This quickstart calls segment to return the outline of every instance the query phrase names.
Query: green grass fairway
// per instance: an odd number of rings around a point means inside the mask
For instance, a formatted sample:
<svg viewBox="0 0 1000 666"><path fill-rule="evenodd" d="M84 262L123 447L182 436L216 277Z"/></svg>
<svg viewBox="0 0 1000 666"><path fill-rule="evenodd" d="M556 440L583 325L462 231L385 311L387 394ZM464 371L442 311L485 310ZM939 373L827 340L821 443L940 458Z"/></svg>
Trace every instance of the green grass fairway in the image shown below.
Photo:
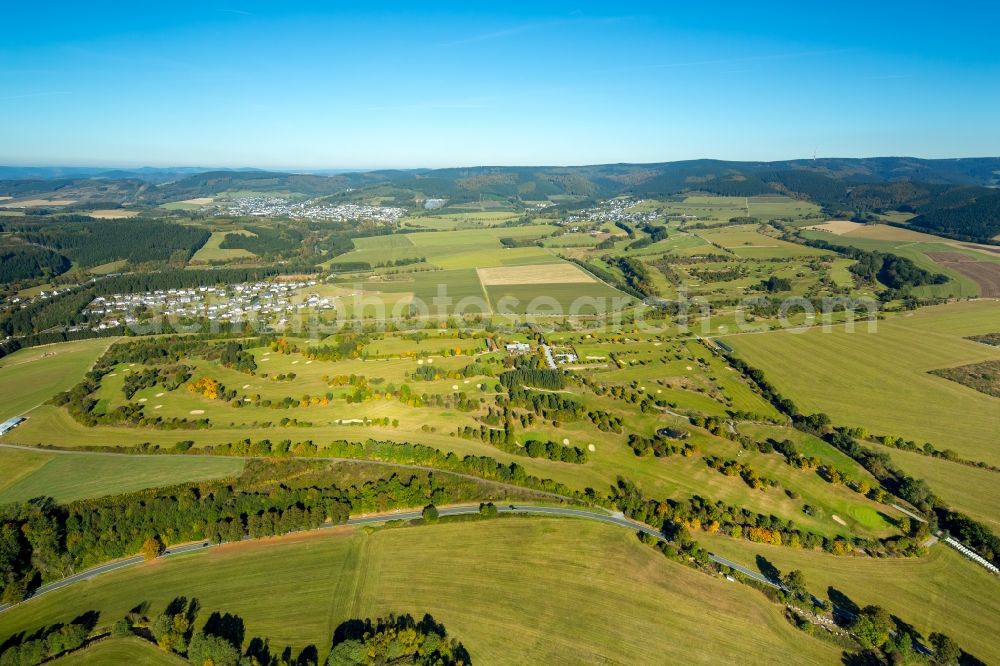
<svg viewBox="0 0 1000 666"><path fill-rule="evenodd" d="M828 587L834 587L860 606L877 604L910 623L926 637L933 631L946 633L977 658L987 663L997 663L1000 658L1000 644L996 640L996 618L1000 612L1000 585L997 578L944 544L934 545L927 556L921 558L883 559L840 557L816 551L804 551L783 547L750 543L719 536L712 537L699 533L695 538L710 551L756 570L755 556L762 555L784 573L794 569L803 570L809 591L828 599Z"/></svg>
<svg viewBox="0 0 1000 666"><path fill-rule="evenodd" d="M135 637L103 640L84 649L48 663L58 666L105 666L111 664L128 664L132 666L177 666L190 663L184 659L162 650L148 641Z"/></svg>
<svg viewBox="0 0 1000 666"><path fill-rule="evenodd" d="M0 481L0 503L23 501L43 495L52 497L61 502L135 491L142 489L239 475L244 465L243 459L176 456L165 457L117 455L97 455L82 453L52 453L0 448L0 468L20 470L11 483L6 478Z"/></svg>
<svg viewBox="0 0 1000 666"><path fill-rule="evenodd" d="M1000 349L962 339L967 335L996 331L1000 322L994 302L959 303L923 308L916 312L879 321L876 333L868 333L866 324L858 324L853 334L838 326L827 332L817 328L801 333L777 332L726 337L726 341L750 364L760 368L781 393L792 398L803 412L827 412L836 424L866 426L872 433L900 435L921 443L929 440L939 449L953 448L961 456L1000 464L1000 451L996 447L996 435L1000 430L1000 401L951 381L927 373L931 369L957 366L1000 357Z"/></svg>
<svg viewBox="0 0 1000 666"><path fill-rule="evenodd" d="M68 389L75 385L96 360L115 339L109 338L98 338L88 340L39 346L20 350L0 360L0 420L23 414L44 402L57 393Z"/></svg>
<svg viewBox="0 0 1000 666"><path fill-rule="evenodd" d="M0 637L69 619L88 609L100 611L100 624L109 624L140 602L147 600L154 615L178 594L199 599L201 622L214 610L232 612L245 620L247 637L267 636L273 651L315 643L324 660L334 627L347 618L380 616L391 612L430 613L467 647L475 664L543 663L548 664L613 663L646 664L691 663L694 655L701 663L772 663L776 655L795 653L797 663L836 663L841 650L797 631L782 618L780 608L752 589L698 573L667 560L623 529L581 521L553 519L509 519L382 531L367 536L355 530L227 546L114 573L44 596L0 616Z"/></svg>

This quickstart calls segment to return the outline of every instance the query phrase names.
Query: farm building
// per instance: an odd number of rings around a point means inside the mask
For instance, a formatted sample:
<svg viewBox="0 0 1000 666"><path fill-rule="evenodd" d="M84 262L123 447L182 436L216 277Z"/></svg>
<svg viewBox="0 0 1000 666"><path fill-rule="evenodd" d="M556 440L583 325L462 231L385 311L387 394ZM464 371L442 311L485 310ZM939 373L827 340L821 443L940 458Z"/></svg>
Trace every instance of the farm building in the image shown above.
<svg viewBox="0 0 1000 666"><path fill-rule="evenodd" d="M0 423L0 437L19 425L26 420L26 417L21 416L17 416Z"/></svg>

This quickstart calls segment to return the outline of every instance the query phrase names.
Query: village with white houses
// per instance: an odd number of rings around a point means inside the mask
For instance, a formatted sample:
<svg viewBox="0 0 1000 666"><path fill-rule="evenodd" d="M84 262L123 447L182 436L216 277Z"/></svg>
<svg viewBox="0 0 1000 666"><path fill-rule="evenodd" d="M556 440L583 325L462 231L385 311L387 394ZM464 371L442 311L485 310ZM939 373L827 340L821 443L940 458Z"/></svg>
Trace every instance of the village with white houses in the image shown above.
<svg viewBox="0 0 1000 666"><path fill-rule="evenodd" d="M653 222L657 219L658 215L657 211L637 211L631 209L642 204L645 200L635 200L627 198L617 198L600 202L597 206L583 210L579 213L566 216L565 223L582 222L625 222L633 224L641 224Z"/></svg>
<svg viewBox="0 0 1000 666"><path fill-rule="evenodd" d="M224 212L238 216L285 217L296 219L303 219L333 221L370 220L395 224L406 213L405 209L398 207L380 206L352 203L330 204L318 202L314 200L295 202L276 197L256 196L235 199Z"/></svg>
<svg viewBox="0 0 1000 666"><path fill-rule="evenodd" d="M231 323L254 319L262 319L280 325L286 324L288 316L305 311L327 311L336 309L331 299L306 291L317 284L316 280L264 281L217 286L160 290L142 293L98 296L83 311L100 322L92 328L99 330L135 323L150 315L207 320Z"/></svg>

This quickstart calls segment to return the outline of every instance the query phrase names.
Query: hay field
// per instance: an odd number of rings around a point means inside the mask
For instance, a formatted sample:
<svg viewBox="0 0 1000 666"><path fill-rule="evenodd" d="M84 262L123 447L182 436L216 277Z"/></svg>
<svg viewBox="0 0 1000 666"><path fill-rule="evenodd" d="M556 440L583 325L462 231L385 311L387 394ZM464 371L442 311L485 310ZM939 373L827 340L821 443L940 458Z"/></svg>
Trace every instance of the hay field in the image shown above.
<svg viewBox="0 0 1000 666"><path fill-rule="evenodd" d="M0 468L17 470L16 478L0 480L0 503L21 502L40 496L48 496L62 502L128 492L183 483L236 476L243 470L244 460L235 458L215 458L199 456L169 456L96 455L84 453L57 453L0 447Z"/></svg>
<svg viewBox="0 0 1000 666"><path fill-rule="evenodd" d="M74 342L60 343L22 349L0 360L0 420L24 414L46 401L58 392L66 390L76 384L97 359L116 339L112 338L98 338Z"/></svg>
<svg viewBox="0 0 1000 666"><path fill-rule="evenodd" d="M997 663L1000 658L1000 644L996 640L996 618L1000 612L997 578L944 544L934 545L927 556L919 558L885 559L834 556L820 551L809 551L742 541L699 533L694 537L710 551L753 569L756 556L764 557L784 573L794 569L803 570L808 589L819 596L829 599L828 588L833 587L859 606L877 604L910 623L926 637L932 630L946 633L977 658L987 663Z"/></svg>
<svg viewBox="0 0 1000 666"><path fill-rule="evenodd" d="M214 261L226 261L250 258L257 258L256 254L247 250L238 248L222 249L220 245L228 234L237 234L245 236L256 236L251 232L241 229L222 231L213 231L210 237L206 242L192 257L189 263L194 264L208 263Z"/></svg>
<svg viewBox="0 0 1000 666"><path fill-rule="evenodd" d="M846 220L831 220L822 224L807 226L806 229L825 231L837 235L845 234L856 231L866 225Z"/></svg>
<svg viewBox="0 0 1000 666"><path fill-rule="evenodd" d="M127 219L135 217L139 214L139 211L119 209L104 209L102 210L98 210L88 211L86 214L91 217L98 219Z"/></svg>
<svg viewBox="0 0 1000 666"><path fill-rule="evenodd" d="M595 278L573 264L562 262L558 263L500 267L478 268L477 272L481 282L485 286L558 283L562 284L575 283L589 283L596 282Z"/></svg>
<svg viewBox="0 0 1000 666"><path fill-rule="evenodd" d="M346 619L408 612L418 617L428 612L466 645L475 664L543 663L548 664L613 663L646 664L689 663L693 653L706 663L773 663L774 654L794 653L798 663L835 663L841 650L797 631L782 618L780 609L754 590L702 574L667 560L621 528L576 520L517 518L378 531L370 535L350 529L233 545L126 569L41 597L0 616L0 637L69 619L88 609L100 611L100 623L109 623L143 600L155 615L176 595L199 599L202 623L213 610L233 613L245 620L247 637L266 636L275 652L290 644L296 653L307 644L317 645L324 660L334 628Z"/></svg>
<svg viewBox="0 0 1000 666"><path fill-rule="evenodd" d="M869 334L862 324L852 333L839 326L827 331L817 328L801 333L778 332L730 336L726 339L747 362L763 370L768 379L785 395L791 396L803 412L825 411L837 424L866 426L874 434L896 434L922 443L929 440L939 449L952 448L964 457L1000 464L1000 451L996 447L996 433L1000 431L1000 413L996 399L927 372L931 370L1000 358L1000 350L963 339L967 335L997 331L996 304L984 301L956 303L923 308L916 312L878 322L877 332Z"/></svg>
<svg viewBox="0 0 1000 666"><path fill-rule="evenodd" d="M937 263L927 254L935 252L951 252L962 253L981 260L1000 261L1000 257L976 248L968 248L959 242L885 225L866 225L861 231L833 237L827 233L811 230L802 230L802 237L856 247L868 251L886 252L909 258L918 266L930 272L946 274L951 280L945 284L916 286L912 292L919 297L967 297L980 295L980 288L974 280L949 266ZM924 237L930 240L915 240L912 236Z"/></svg>
<svg viewBox="0 0 1000 666"><path fill-rule="evenodd" d="M190 663L179 656L162 650L148 641L135 637L115 638L103 640L82 650L49 662L55 666L88 666L112 664L128 664L132 666L182 666Z"/></svg>
<svg viewBox="0 0 1000 666"><path fill-rule="evenodd" d="M24 199L16 201L10 200L0 204L1 208L16 208L37 207L50 206L59 207L71 205L77 203L77 200L67 199L58 200L36 199Z"/></svg>

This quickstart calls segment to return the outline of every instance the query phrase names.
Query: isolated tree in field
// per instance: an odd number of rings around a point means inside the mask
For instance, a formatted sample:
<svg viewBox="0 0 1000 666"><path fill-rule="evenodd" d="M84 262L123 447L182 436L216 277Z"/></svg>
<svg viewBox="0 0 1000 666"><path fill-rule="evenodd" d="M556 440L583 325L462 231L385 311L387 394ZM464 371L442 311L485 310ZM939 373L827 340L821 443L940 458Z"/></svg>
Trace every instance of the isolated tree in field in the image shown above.
<svg viewBox="0 0 1000 666"><path fill-rule="evenodd" d="M436 522L439 518L439 512L437 508L432 504L425 506L422 512L422 516L424 521L428 523Z"/></svg>
<svg viewBox="0 0 1000 666"><path fill-rule="evenodd" d="M498 511L496 506L491 502L489 503L484 503L480 504L479 512L482 517L489 518L494 518L498 516Z"/></svg>
<svg viewBox="0 0 1000 666"><path fill-rule="evenodd" d="M154 536L146 539L141 548L141 553L146 561L152 560L159 556L164 550L164 546L158 536Z"/></svg>
<svg viewBox="0 0 1000 666"><path fill-rule="evenodd" d="M929 639L934 651L933 662L942 666L950 666L958 663L961 656L961 650L956 642L947 635L935 632L930 634Z"/></svg>

